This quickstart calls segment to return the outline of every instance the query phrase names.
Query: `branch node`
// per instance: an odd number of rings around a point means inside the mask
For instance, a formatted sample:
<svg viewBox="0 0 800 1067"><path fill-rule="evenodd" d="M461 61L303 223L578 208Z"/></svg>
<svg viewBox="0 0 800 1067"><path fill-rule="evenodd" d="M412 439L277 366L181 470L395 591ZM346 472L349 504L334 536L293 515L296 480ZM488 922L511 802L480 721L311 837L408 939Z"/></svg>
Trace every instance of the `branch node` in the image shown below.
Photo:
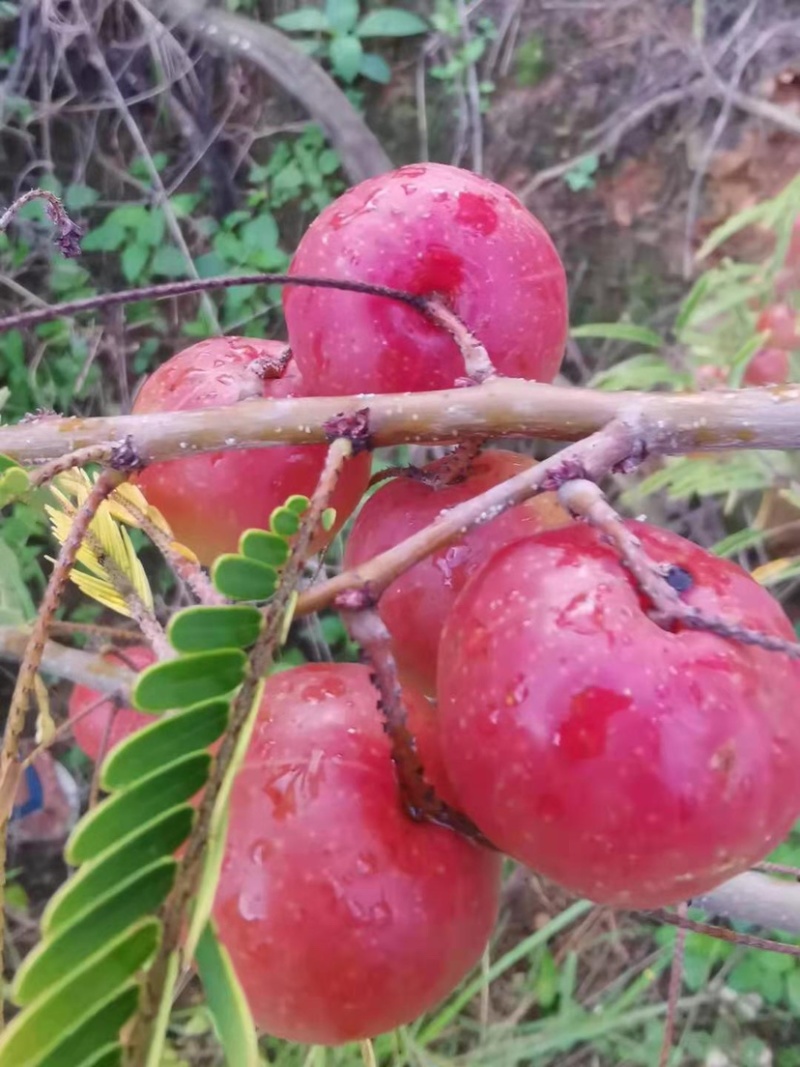
<svg viewBox="0 0 800 1067"><path fill-rule="evenodd" d="M351 442L353 455L365 451L371 451L373 447L373 440L369 421L370 408L363 408L351 413L341 413L326 421L323 427L326 439L330 442L343 438Z"/></svg>
<svg viewBox="0 0 800 1067"><path fill-rule="evenodd" d="M133 436L129 434L121 441L112 446L109 462L109 466L116 470L130 472L141 470L145 465L134 441Z"/></svg>

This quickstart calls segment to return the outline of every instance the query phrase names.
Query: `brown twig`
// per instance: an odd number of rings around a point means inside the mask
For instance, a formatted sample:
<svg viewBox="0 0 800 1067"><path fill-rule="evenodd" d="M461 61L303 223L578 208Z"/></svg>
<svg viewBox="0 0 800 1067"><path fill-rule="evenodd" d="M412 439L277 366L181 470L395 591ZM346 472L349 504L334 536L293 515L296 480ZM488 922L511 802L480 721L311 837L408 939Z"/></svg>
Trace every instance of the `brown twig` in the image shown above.
<svg viewBox="0 0 800 1067"><path fill-rule="evenodd" d="M81 254L80 241L82 232L69 216L60 199L50 191L38 188L29 191L16 199L0 216L0 234L6 230L17 213L27 204L37 199L45 200L46 214L57 230L55 242L64 258L74 258Z"/></svg>
<svg viewBox="0 0 800 1067"><path fill-rule="evenodd" d="M641 591L651 603L650 617L664 627L670 627L676 623L692 629L705 631L745 644L783 653L792 659L800 659L800 643L744 627L734 620L711 616L683 600L678 590L671 584L672 568L666 568L650 559L634 531L610 505L597 485L586 480L577 479L566 483L559 490L559 501L575 516L583 517L602 532L618 551L622 561L633 576Z"/></svg>
<svg viewBox="0 0 800 1067"><path fill-rule="evenodd" d="M117 695L128 698L136 673L106 660L97 654L65 646L52 641L46 641L41 655L40 670L110 695ZM22 660L32 632L28 627L0 626L0 659ZM127 639L138 640L141 636L131 632ZM66 624L58 624L56 620L52 627L54 632Z"/></svg>
<svg viewBox="0 0 800 1067"><path fill-rule="evenodd" d="M76 467L83 467L90 464L107 463L111 455L112 449L105 445L93 445L67 453L62 456L44 463L30 473L29 481L32 488L38 488L48 483L58 476Z"/></svg>
<svg viewBox="0 0 800 1067"><path fill-rule="evenodd" d="M383 716L385 731L389 738L402 803L409 816L416 821L427 821L456 831L488 847L493 847L471 820L442 801L426 778L414 736L409 728L389 633L374 606L357 594L343 594L336 603L346 627L351 636L360 646L372 670L371 679L379 695L379 708Z"/></svg>
<svg viewBox="0 0 800 1067"><path fill-rule="evenodd" d="M395 578L419 561L461 536L468 528L490 521L509 508L538 493L555 486L579 471L588 477L601 478L618 465L627 461L637 452L638 438L635 430L621 422L615 422L587 438L570 446L539 464L442 513L427 527L357 568L343 572L305 591L298 600L297 615L320 610L348 590L361 590L376 598Z"/></svg>
<svg viewBox="0 0 800 1067"><path fill-rule="evenodd" d="M49 625L60 603L69 575L89 526L100 505L126 477L119 472L106 470L97 479L83 504L77 510L70 531L61 548L52 572L36 619L32 627L20 668L8 712L0 761L0 790L7 775L13 775L18 760L20 743L36 674L41 667ZM10 807L4 806L0 813L0 956L4 937L4 910L2 904L5 889L7 832ZM0 1026L2 1023L2 1005L0 1001Z"/></svg>
<svg viewBox="0 0 800 1067"><path fill-rule="evenodd" d="M688 917L661 909L640 911L642 917L651 918L658 922L679 927L685 930L698 933L741 946L755 948L792 956L800 957L800 945L787 943L743 933L714 925L690 919Z"/></svg>
<svg viewBox="0 0 800 1067"><path fill-rule="evenodd" d="M279 284L342 290L387 298L404 303L426 314L426 298L389 288L359 282L313 277L260 272L242 275L188 280L144 286L66 302L20 313L0 319L0 333L15 329L27 329L45 322L77 315L85 312L149 300L160 300L197 293L218 291L245 285Z"/></svg>
<svg viewBox="0 0 800 1067"><path fill-rule="evenodd" d="M658 1067L668 1067L674 1041L676 1018L683 978L683 972L686 942L688 932L685 927L679 927L676 933L671 964L665 1021ZM685 918L687 910L686 905L680 905L677 911L679 917Z"/></svg>
<svg viewBox="0 0 800 1067"><path fill-rule="evenodd" d="M431 320L451 334L463 357L465 366L465 384L478 384L491 378L497 376L497 372L484 346L467 328L457 315L439 298L426 298L425 303L426 313Z"/></svg>

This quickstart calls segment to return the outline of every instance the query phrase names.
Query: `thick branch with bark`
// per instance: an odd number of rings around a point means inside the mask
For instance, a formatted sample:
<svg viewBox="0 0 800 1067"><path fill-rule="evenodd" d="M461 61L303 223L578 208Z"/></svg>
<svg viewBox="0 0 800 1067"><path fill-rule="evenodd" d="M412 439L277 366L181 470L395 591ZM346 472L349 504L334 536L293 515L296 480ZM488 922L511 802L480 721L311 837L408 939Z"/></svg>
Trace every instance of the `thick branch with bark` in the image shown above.
<svg viewBox="0 0 800 1067"><path fill-rule="evenodd" d="M349 415L368 408L371 439L376 447L417 442L452 443L463 438L519 436L574 442L618 419L636 427L648 454L676 455L691 452L752 448L785 450L800 449L800 384L757 389L708 391L700 394L654 394L559 387L514 379L493 379L475 387L420 393L249 400L227 407L115 417L85 418L44 416L0 429L0 452L24 464L52 460L77 449L128 442L144 463L209 451L222 451L282 444L309 444L326 442L326 423L343 413Z"/></svg>

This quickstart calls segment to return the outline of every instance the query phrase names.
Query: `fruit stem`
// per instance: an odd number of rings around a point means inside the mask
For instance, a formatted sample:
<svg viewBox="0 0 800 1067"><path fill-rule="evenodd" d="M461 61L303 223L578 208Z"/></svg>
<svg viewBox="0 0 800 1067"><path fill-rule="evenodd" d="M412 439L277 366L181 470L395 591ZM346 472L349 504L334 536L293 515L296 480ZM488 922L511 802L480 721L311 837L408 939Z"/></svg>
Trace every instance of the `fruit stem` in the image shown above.
<svg viewBox="0 0 800 1067"><path fill-rule="evenodd" d="M455 831L491 849L495 847L468 818L441 800L426 779L414 736L410 731L388 630L367 596L361 598L345 593L343 599L337 603L344 623L352 639L358 643L372 670L371 679L379 694L378 706L384 718L384 730L389 737L402 805L409 817L418 822L430 822Z"/></svg>
<svg viewBox="0 0 800 1067"><path fill-rule="evenodd" d="M561 504L576 517L581 517L600 530L614 546L642 592L652 604L651 618L666 630L677 625L696 630L704 630L740 643L782 653L793 659L800 659L800 642L747 628L734 621L706 614L682 599L680 589L691 588L691 576L683 572L675 576L677 569L658 564L649 558L636 534L608 502L598 485L585 479L575 479L562 484L558 493Z"/></svg>
<svg viewBox="0 0 800 1067"><path fill-rule="evenodd" d="M471 332L453 311L438 297L425 298L425 312L431 320L449 332L458 346L464 361L465 369L465 384L475 385L497 376L497 372L484 346Z"/></svg>

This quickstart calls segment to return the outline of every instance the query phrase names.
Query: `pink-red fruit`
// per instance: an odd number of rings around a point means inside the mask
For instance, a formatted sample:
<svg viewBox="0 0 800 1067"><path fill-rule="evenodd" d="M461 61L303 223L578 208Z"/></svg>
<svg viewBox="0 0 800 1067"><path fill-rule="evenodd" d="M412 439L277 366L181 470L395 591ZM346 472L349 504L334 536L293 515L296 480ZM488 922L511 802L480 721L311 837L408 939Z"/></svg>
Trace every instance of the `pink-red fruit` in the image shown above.
<svg viewBox="0 0 800 1067"><path fill-rule="evenodd" d="M553 492L532 498L469 531L460 538L416 564L389 585L380 598L378 610L393 639L393 649L399 668L428 694L435 691L438 650L442 630L458 594L472 574L490 558L493 553L510 542L568 522L569 516L560 506ZM432 523L441 512L478 495L505 480L532 468L536 462L528 456L501 450L487 450L477 457L464 481L438 488L404 476L382 485L365 504L355 522L345 548L345 567L357 567Z"/></svg>
<svg viewBox="0 0 800 1067"><path fill-rule="evenodd" d="M153 717L128 707L117 708L112 698L104 698L102 693L82 685L75 685L68 701L68 714L71 721L73 735L79 748L94 761L105 755L126 738L154 721ZM153 663L156 658L148 645L130 645L106 653L103 658L110 663L128 668L137 673ZM109 730L109 720L113 719Z"/></svg>
<svg viewBox="0 0 800 1067"><path fill-rule="evenodd" d="M500 857L448 830L413 822L401 809L390 751L367 668L359 665L314 664L275 674L267 680L260 715L245 763L233 787L227 848L213 913L258 1026L274 1035L302 1043L336 1044L379 1034L412 1020L444 998L480 958L496 916ZM420 748L435 783L437 758L430 711L425 698L405 692L412 728L420 731Z"/></svg>
<svg viewBox="0 0 800 1067"><path fill-rule="evenodd" d="M648 604L614 549L594 528L574 523L503 548L463 589L445 627L439 661L439 721L446 768L461 807L497 846L536 871L593 900L622 907L659 907L691 898L743 871L770 852L786 835L800 812L800 664L784 655L679 624L665 630L648 616ZM684 600L707 616L793 641L793 629L777 602L741 569L671 533L631 522L650 559L669 568Z"/></svg>
<svg viewBox="0 0 800 1067"><path fill-rule="evenodd" d="M316 486L327 453L324 444L259 448L210 453L150 465L139 476L139 484L149 502L162 512L177 539L193 550L203 564L210 564L220 553L236 551L240 534L248 528L266 528L271 512L294 494L310 495ZM280 342L238 337L219 337L199 342L169 359L145 381L132 407L135 414L196 409L230 404L256 397L283 398L308 395L299 371L291 363L281 378L263 377L263 363L278 360L284 347ZM347 462L330 501L337 514L334 528L315 542L314 549L324 548L356 506L368 482L370 466L369 454L363 453Z"/></svg>
<svg viewBox="0 0 800 1067"><path fill-rule="evenodd" d="M486 348L498 372L508 376L551 382L561 364L567 332L567 292L563 265L544 227L507 189L465 170L440 164L418 164L364 181L330 204L305 232L292 261L290 274L357 281L386 286L417 295L439 296ZM413 308L385 298L335 290L287 286L283 299L291 347L309 388L319 395L430 390L450 387L465 374L463 357L450 334Z"/></svg>

